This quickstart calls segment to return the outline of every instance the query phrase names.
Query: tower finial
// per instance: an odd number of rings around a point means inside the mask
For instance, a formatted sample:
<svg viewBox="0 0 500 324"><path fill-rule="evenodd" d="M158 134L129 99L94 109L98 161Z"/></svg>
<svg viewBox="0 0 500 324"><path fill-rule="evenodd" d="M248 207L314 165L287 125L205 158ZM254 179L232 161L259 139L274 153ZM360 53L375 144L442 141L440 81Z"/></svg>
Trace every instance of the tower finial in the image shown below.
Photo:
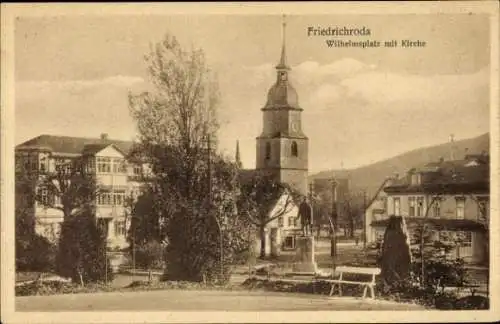
<svg viewBox="0 0 500 324"><path fill-rule="evenodd" d="M278 69L289 69L286 58L286 15L282 14L282 45L280 61L278 65L275 67Z"/></svg>

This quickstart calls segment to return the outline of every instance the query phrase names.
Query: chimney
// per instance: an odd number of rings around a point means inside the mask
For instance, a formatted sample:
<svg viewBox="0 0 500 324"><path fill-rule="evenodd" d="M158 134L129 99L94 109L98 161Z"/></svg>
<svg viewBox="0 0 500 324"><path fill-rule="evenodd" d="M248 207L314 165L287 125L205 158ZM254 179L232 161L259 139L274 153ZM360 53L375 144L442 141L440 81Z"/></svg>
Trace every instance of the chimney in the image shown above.
<svg viewBox="0 0 500 324"><path fill-rule="evenodd" d="M101 133L100 138L100 139L106 141L104 140L108 140L108 134L106 133Z"/></svg>

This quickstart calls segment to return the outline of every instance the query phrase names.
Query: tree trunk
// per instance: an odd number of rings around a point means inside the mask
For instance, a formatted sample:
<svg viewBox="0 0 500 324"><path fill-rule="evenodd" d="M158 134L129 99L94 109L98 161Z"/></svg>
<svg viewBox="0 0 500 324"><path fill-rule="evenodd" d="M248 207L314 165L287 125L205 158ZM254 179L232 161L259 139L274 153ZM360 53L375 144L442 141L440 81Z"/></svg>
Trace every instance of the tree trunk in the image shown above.
<svg viewBox="0 0 500 324"><path fill-rule="evenodd" d="M350 234L349 232L349 237L352 238L354 237L354 220L351 215L349 222L349 228Z"/></svg>
<svg viewBox="0 0 500 324"><path fill-rule="evenodd" d="M84 285L83 276L81 271L79 268L78 273L79 277L81 286L84 287Z"/></svg>
<svg viewBox="0 0 500 324"><path fill-rule="evenodd" d="M424 238L425 224L423 224L421 228L420 239L420 247L421 267L421 283L422 287L425 287L425 271L424 252L424 246L425 246L424 242Z"/></svg>
<svg viewBox="0 0 500 324"><path fill-rule="evenodd" d="M260 239L261 243L260 252L260 257L261 259L265 258L266 254L266 241L265 232L265 228L266 227L262 226L260 228Z"/></svg>

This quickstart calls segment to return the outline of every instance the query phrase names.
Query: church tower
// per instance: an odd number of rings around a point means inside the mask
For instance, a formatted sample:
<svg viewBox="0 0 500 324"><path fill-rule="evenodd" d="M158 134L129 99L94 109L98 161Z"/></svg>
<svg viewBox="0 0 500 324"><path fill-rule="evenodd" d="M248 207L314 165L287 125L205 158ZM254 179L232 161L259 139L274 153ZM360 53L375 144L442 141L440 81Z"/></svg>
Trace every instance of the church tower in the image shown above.
<svg viewBox="0 0 500 324"><path fill-rule="evenodd" d="M256 169L262 172L274 175L279 182L287 183L306 196L307 190L308 158L308 138L303 134L302 127L301 114L303 110L299 105L297 93L288 80L291 69L287 64L286 53L286 24L283 20L283 36L280 61L276 67L277 74L275 84L269 89L265 106L261 110L263 114L263 129L261 135L257 137L256 154Z"/></svg>

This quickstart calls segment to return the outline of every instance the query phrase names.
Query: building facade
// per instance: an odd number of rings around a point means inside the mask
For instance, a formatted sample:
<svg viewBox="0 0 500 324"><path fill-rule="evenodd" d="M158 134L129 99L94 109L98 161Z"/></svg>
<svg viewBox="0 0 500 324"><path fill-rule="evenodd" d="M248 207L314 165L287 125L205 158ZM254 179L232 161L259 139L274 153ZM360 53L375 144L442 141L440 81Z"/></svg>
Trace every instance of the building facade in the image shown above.
<svg viewBox="0 0 500 324"><path fill-rule="evenodd" d="M99 188L95 203L96 218L106 221L108 230L108 247L116 249L127 247L127 232L130 221L126 216L125 203L127 198L136 196L140 189L142 176L147 170L146 165L131 163L128 158L128 154L133 144L132 142L109 140L104 133L99 139L44 135L36 137L17 146L15 154L16 164L16 207L21 207L30 214L35 232L46 237L50 240L56 242L63 220L63 212L59 209L61 205L61 195L50 194L45 188L36 185L31 188L32 192L28 191L26 186L22 186L27 174L34 175L38 183L42 183L43 177L65 171L69 174L73 168L81 168L94 178ZM28 199L36 195L38 199Z"/></svg>
<svg viewBox="0 0 500 324"><path fill-rule="evenodd" d="M459 257L470 263L485 263L489 258L489 156L484 155L467 155L463 160L440 161L410 170L406 176L387 182L366 211L367 238L370 243L382 239L389 215L404 216L410 233L425 220L426 224L433 229L433 238L439 241L441 236L453 235L462 237L461 243L457 244L452 254L453 257Z"/></svg>

